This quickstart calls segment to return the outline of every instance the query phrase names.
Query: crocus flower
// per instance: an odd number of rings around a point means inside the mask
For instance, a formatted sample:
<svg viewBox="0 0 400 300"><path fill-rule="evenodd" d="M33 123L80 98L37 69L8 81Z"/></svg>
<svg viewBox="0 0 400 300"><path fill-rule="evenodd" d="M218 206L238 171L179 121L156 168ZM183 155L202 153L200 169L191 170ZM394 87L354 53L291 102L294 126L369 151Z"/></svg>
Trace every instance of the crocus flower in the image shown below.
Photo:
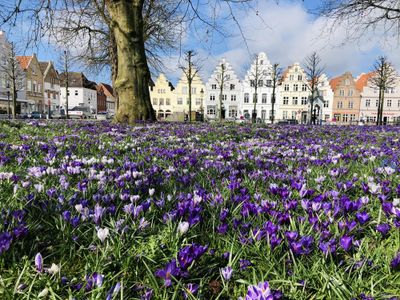
<svg viewBox="0 0 400 300"><path fill-rule="evenodd" d="M178 229L177 229L179 234L183 235L184 234L188 231L189 227L189 223L185 221L184 222L180 222L178 225Z"/></svg>
<svg viewBox="0 0 400 300"><path fill-rule="evenodd" d="M390 264L390 267L394 270L400 270L400 252L397 253L397 254L392 260Z"/></svg>
<svg viewBox="0 0 400 300"><path fill-rule="evenodd" d="M155 275L163 279L164 279L164 286L168 287L172 285L172 280L171 282L172 277L176 277L180 275L180 273L179 269L176 264L176 260L174 259L166 265L163 269L160 269L155 272Z"/></svg>
<svg viewBox="0 0 400 300"><path fill-rule="evenodd" d="M35 257L35 265L36 269L40 272L43 272L43 259L41 254L39 253L37 253Z"/></svg>
<svg viewBox="0 0 400 300"><path fill-rule="evenodd" d="M97 234L98 238L102 241L100 242L104 242L104 240L108 237L109 233L109 229L107 228L100 228L97 230Z"/></svg>
<svg viewBox="0 0 400 300"><path fill-rule="evenodd" d="M349 251L351 249L352 245L353 238L350 236L344 235L344 236L340 238L340 244L342 248L346 251Z"/></svg>
<svg viewBox="0 0 400 300"><path fill-rule="evenodd" d="M233 270L230 266L226 266L228 267L222 268L220 270L221 274L223 278L227 281L229 281L230 280L232 276Z"/></svg>
<svg viewBox="0 0 400 300"><path fill-rule="evenodd" d="M389 224L385 223L382 223L384 224L380 224L376 226L376 230L379 232L384 236L386 236L390 230L391 226Z"/></svg>

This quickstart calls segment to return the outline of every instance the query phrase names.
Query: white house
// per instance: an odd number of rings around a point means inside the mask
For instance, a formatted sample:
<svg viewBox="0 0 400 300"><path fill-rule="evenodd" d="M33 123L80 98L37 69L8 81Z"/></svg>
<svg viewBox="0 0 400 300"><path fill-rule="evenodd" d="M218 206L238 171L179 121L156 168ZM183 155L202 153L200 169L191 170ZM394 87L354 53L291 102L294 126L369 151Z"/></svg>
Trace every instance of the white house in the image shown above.
<svg viewBox="0 0 400 300"><path fill-rule="evenodd" d="M319 120L324 120L322 121L328 122L332 121L333 115L332 111L333 105L333 99L334 93L331 86L330 85L329 80L326 74L322 74L319 79L318 86L319 95L321 96L323 102L321 103L316 103L318 104L320 109L320 113Z"/></svg>
<svg viewBox="0 0 400 300"><path fill-rule="evenodd" d="M231 65L223 58L216 67L213 73L206 84L206 87L204 103L206 118L211 120L219 118L219 111L221 110L220 99L220 95L222 95L222 109L225 119L232 120L239 117L240 104L242 97L242 84L241 82L235 73Z"/></svg>
<svg viewBox="0 0 400 300"><path fill-rule="evenodd" d="M96 83L91 81L87 79L83 73L77 72L68 72L68 109L70 110L77 106L85 107L89 107L93 113L97 114L97 94ZM66 109L66 73L60 74L61 84L61 107Z"/></svg>
<svg viewBox="0 0 400 300"><path fill-rule="evenodd" d="M10 106L10 115L12 111L12 83L10 77L7 73L9 73L9 63L11 52L11 45L8 41L5 32L0 31L0 113L7 113ZM26 90L24 84L26 79L25 74L22 70L19 63L15 66L21 69L17 72L18 76L17 89L18 87L17 98L17 113L23 113L28 112L28 101L26 99ZM34 101L30 102L33 106Z"/></svg>
<svg viewBox="0 0 400 300"><path fill-rule="evenodd" d="M377 119L378 106L379 100L379 89L371 84L371 79L375 74L372 72L365 74L361 74L358 79L358 84L361 89L360 118L360 120L371 124L375 124ZM384 94L383 117L383 123L396 123L400 122L400 77L397 77L395 83L391 87L387 88Z"/></svg>
<svg viewBox="0 0 400 300"><path fill-rule="evenodd" d="M269 122L270 118L272 115L272 104L271 100L272 90L272 77L271 79L272 66L267 56L264 52L260 52L255 58L247 73L243 82L243 93L240 111L240 115L247 119L251 119L254 112L254 105L257 105L255 110L257 119L261 119L262 122ZM276 100L274 108L275 116L279 105L279 94L277 89L276 94Z"/></svg>

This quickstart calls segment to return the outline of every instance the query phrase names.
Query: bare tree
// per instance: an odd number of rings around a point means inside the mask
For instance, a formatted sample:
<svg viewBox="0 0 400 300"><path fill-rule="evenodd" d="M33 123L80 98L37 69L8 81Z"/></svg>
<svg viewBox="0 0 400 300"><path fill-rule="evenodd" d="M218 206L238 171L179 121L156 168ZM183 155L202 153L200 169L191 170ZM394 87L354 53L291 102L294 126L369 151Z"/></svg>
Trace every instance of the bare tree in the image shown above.
<svg viewBox="0 0 400 300"><path fill-rule="evenodd" d="M200 70L200 65L199 61L194 59L194 57L198 54L194 51L192 50L188 50L190 51L185 52L185 59L184 57L185 64L179 67L183 72L185 76L188 83L189 106L189 122L193 121L192 120L192 86L193 80L198 76L199 68Z"/></svg>
<svg viewBox="0 0 400 300"><path fill-rule="evenodd" d="M168 7L172 9L165 16L165 20L169 21L173 17L179 16L180 23L191 26L201 21L203 31L207 33L217 32L222 34L223 22L232 22L237 25L239 24L233 12L232 6L246 7L251 0L216 0L204 2L199 0L71 0L20 0L11 5L8 0L0 0L1 9L0 14L0 25L6 23L14 24L18 17L22 16L32 21L31 39L37 41L48 34L54 35L61 19L66 20L66 28L73 27L70 23L75 22L75 28L80 29L86 40L91 38L91 34L97 34L103 36L109 32L109 38L106 38L104 44L108 47L96 46L100 54L99 59L108 55L111 65L113 85L119 99L119 105L116 117L117 121L133 123L137 120L155 120L155 115L150 100L148 85L150 81L150 72L146 52L146 34L145 27L146 21L154 20L154 15L148 14L149 8L160 7ZM155 22L149 31L149 36L156 36L160 31L156 28L162 28L165 32L169 32L175 28L164 24ZM81 22L71 17L70 11L76 12L78 16L86 16L86 22ZM89 20L93 23L101 22L100 29L86 26ZM159 59L159 53L155 53L154 57ZM92 16L85 13L93 12Z"/></svg>
<svg viewBox="0 0 400 300"><path fill-rule="evenodd" d="M309 114L309 124L316 124L316 118L314 110L314 102L318 95L318 86L320 78L324 71L324 67L321 64L321 59L317 53L313 51L313 53L306 57L303 67L305 73L307 77L308 82L307 86L311 94L309 98L310 109Z"/></svg>
<svg viewBox="0 0 400 300"><path fill-rule="evenodd" d="M349 38L361 38L367 31L375 31L388 37L395 37L399 38L400 32L400 0L323 0L318 10L318 13L328 18L331 22L329 27L332 31L339 24L346 24L348 29L347 33Z"/></svg>
<svg viewBox="0 0 400 300"><path fill-rule="evenodd" d="M25 74L16 58L16 48L15 43L11 42L8 47L5 59L5 64L1 64L0 70L5 76L7 83L7 87L12 90L7 92L10 93L12 98L12 111L13 119L16 119L17 104L17 100L18 92L22 90L24 86L23 82L25 78ZM11 111L8 111L9 116Z"/></svg>
<svg viewBox="0 0 400 300"><path fill-rule="evenodd" d="M257 112L256 107L257 109L258 95L258 90L263 87L267 86L267 82L271 77L271 66L267 65L263 60L260 53L255 55L254 56L253 64L251 66L248 73L248 78L250 82L250 86L254 89L253 100L253 104L252 123L256 123L257 116Z"/></svg>
<svg viewBox="0 0 400 300"><path fill-rule="evenodd" d="M274 122L275 116L275 112L276 94L276 90L279 83L281 79L282 75L282 68L280 68L278 63L274 63L272 67L271 77L272 81L272 91L271 102L272 106L271 123L272 125Z"/></svg>
<svg viewBox="0 0 400 300"><path fill-rule="evenodd" d="M377 116L377 120L376 125L383 125L383 109L385 97L385 93L388 88L393 88L396 82L397 77L396 76L396 72L393 66L389 60L384 56L380 56L376 61L373 67L374 76L370 80L373 87L377 87L379 90L378 107Z"/></svg>
<svg viewBox="0 0 400 300"><path fill-rule="evenodd" d="M75 61L71 54L69 50L63 50L58 60L58 69L62 71L61 75L60 73L61 84L65 89L65 111L66 117L68 120L69 116L69 91L68 93L69 87L69 73L72 69L74 65Z"/></svg>
<svg viewBox="0 0 400 300"><path fill-rule="evenodd" d="M217 69L215 76L216 84L217 82L217 87L220 91L219 96L219 108L218 115L219 121L222 121L223 117L223 112L225 109L223 105L223 95L225 86L229 83L230 79L230 75L228 74L227 73L227 67L225 62L223 61L219 66Z"/></svg>

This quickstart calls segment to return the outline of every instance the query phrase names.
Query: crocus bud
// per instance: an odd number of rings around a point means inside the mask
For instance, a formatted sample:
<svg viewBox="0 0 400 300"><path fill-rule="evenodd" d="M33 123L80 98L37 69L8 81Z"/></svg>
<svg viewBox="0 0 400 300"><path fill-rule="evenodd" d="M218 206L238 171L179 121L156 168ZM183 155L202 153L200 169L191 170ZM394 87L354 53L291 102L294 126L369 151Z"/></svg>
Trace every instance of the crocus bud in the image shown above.
<svg viewBox="0 0 400 300"><path fill-rule="evenodd" d="M43 259L41 254L39 253L37 253L35 257L35 265L36 269L40 272L43 272Z"/></svg>
<svg viewBox="0 0 400 300"><path fill-rule="evenodd" d="M186 233L188 231L189 227L189 223L184 221L185 222L180 222L178 226L178 232L182 235Z"/></svg>

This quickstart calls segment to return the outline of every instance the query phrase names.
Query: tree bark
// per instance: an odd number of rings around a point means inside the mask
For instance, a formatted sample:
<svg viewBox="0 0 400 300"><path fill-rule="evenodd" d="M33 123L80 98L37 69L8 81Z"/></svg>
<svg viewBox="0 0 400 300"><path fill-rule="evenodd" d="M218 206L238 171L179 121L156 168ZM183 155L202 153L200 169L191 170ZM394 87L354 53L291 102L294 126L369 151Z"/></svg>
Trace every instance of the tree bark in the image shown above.
<svg viewBox="0 0 400 300"><path fill-rule="evenodd" d="M150 101L150 95L149 88L150 74L146 59L143 32L143 15L142 15L144 0L107 0L106 4L111 17L111 22L110 26L115 38L118 60L115 81L115 88L118 95L119 103L116 115L116 120L121 123L127 123L132 124L138 121L155 120L155 116L153 108Z"/></svg>

